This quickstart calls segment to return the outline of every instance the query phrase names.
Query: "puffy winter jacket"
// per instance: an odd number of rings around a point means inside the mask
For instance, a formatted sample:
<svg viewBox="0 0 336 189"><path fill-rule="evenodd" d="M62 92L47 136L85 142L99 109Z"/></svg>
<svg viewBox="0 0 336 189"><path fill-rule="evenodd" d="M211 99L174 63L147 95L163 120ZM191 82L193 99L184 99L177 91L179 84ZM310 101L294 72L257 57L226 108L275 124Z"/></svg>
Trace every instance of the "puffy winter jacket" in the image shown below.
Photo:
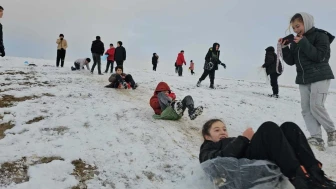
<svg viewBox="0 0 336 189"><path fill-rule="evenodd" d="M96 40L92 42L91 51L91 53L95 53L98 54L103 55L105 50L104 48L104 44L103 42L99 40Z"/></svg>
<svg viewBox="0 0 336 189"><path fill-rule="evenodd" d="M205 57L205 62L204 69L207 69L205 68L207 63L210 62L214 63L214 68L212 69L218 70L218 64L222 63L221 62L219 59L220 54L220 50L216 51L216 46L220 44L217 43L215 43L214 42L213 47L210 47Z"/></svg>
<svg viewBox="0 0 336 189"><path fill-rule="evenodd" d="M113 47L109 49L104 53L108 55L107 60L112 61L114 61L115 49L114 47Z"/></svg>
<svg viewBox="0 0 336 189"><path fill-rule="evenodd" d="M202 145L201 144L199 158L200 163L204 162L204 161L218 157L226 157L243 158L249 144L249 140L245 137L241 136L237 136L239 137L227 138L223 139L218 142L214 142L207 140L206 139Z"/></svg>
<svg viewBox="0 0 336 189"><path fill-rule="evenodd" d="M126 59L126 49L122 46L120 46L115 49L115 53L114 57L115 61L125 61Z"/></svg>
<svg viewBox="0 0 336 189"><path fill-rule="evenodd" d="M186 62L184 56L184 55L181 51L178 55L176 62L176 65L179 66L183 65L183 62L186 66Z"/></svg>
<svg viewBox="0 0 336 189"><path fill-rule="evenodd" d="M314 27L306 32L303 37L298 44L295 43L291 44L290 48L288 47L283 48L283 58L285 62L289 65L296 65L297 74L296 81L297 84L308 84L324 80L330 79L334 79L334 75L331 68L329 64L330 54L330 45L335 37L329 33L323 30Z"/></svg>
<svg viewBox="0 0 336 189"><path fill-rule="evenodd" d="M164 82L160 82L157 86L152 97L150 99L150 105L153 109L155 113L155 114L159 115L163 112L161 112L161 108L159 102L159 100L157 96L158 93L164 91L169 91L169 95L174 101L176 98L176 97L175 93L172 93L168 84Z"/></svg>
<svg viewBox="0 0 336 189"><path fill-rule="evenodd" d="M277 73L276 67L277 65L277 55L276 55L274 47L269 47L264 50L266 50L265 59L265 63L263 65L264 68L266 68L266 71L267 75L274 74L272 73ZM279 73L282 73L282 65L280 60L279 62L278 69Z"/></svg>

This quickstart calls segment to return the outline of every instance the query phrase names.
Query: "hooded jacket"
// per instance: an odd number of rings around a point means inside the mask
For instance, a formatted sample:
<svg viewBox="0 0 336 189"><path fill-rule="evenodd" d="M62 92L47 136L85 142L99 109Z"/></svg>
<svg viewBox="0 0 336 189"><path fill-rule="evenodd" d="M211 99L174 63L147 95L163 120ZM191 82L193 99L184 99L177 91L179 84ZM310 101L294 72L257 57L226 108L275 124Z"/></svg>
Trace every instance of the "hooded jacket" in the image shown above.
<svg viewBox="0 0 336 189"><path fill-rule="evenodd" d="M209 48L209 49L205 57L205 61L204 70L205 68L206 63L210 62L214 63L214 68L212 69L218 70L218 64L222 63L221 62L219 59L220 54L220 50L216 50L216 46L218 45L219 47L220 45L219 43L215 43L214 42L213 47Z"/></svg>
<svg viewBox="0 0 336 189"><path fill-rule="evenodd" d="M157 86L152 97L150 99L150 105L153 109L155 113L155 114L160 115L162 111L161 110L160 103L159 105L159 100L157 96L159 92L165 91L169 91L169 95L174 101L176 98L176 97L175 93L172 93L170 88L167 83L164 82L160 82Z"/></svg>
<svg viewBox="0 0 336 189"><path fill-rule="evenodd" d="M335 37L328 32L314 27L314 17L307 13L300 13L303 19L305 27L305 32L302 39L297 43L292 43L290 47L283 48L283 58L287 65L296 65L297 76L296 79L296 84L308 84L324 80L334 79L334 75L331 68L329 64L330 54L330 45L333 41Z"/></svg>
<svg viewBox="0 0 336 189"><path fill-rule="evenodd" d="M158 62L158 56L156 56L156 53L153 53L152 62L152 64L157 64Z"/></svg>
<svg viewBox="0 0 336 189"><path fill-rule="evenodd" d="M265 57L265 61L263 65L264 69L265 67L266 69L267 76L268 75L272 74L277 73L276 70L277 55L276 55L274 47L271 46L265 49L266 52Z"/></svg>
<svg viewBox="0 0 336 189"><path fill-rule="evenodd" d="M176 64L178 66L182 66L184 63L186 66L186 62L184 57L184 53L180 52L177 57Z"/></svg>

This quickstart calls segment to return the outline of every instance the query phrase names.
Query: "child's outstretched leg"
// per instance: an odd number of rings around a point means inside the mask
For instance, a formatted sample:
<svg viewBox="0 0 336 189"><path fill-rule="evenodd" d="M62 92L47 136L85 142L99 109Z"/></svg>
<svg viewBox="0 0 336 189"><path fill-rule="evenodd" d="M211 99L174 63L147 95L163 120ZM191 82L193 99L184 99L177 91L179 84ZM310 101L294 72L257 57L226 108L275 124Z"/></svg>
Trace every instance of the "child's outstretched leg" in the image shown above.
<svg viewBox="0 0 336 189"><path fill-rule="evenodd" d="M132 89L136 89L137 87L137 85L134 80L132 76L133 75L128 74L125 78L125 81L130 83L130 84L132 88Z"/></svg>
<svg viewBox="0 0 336 189"><path fill-rule="evenodd" d="M191 120L193 120L197 118L197 116L201 115L203 111L203 107L201 106L194 108L194 103L193 98L189 95L185 97L181 102L177 102L177 104L176 105L181 107L182 109L182 116L186 108L188 108L188 113Z"/></svg>

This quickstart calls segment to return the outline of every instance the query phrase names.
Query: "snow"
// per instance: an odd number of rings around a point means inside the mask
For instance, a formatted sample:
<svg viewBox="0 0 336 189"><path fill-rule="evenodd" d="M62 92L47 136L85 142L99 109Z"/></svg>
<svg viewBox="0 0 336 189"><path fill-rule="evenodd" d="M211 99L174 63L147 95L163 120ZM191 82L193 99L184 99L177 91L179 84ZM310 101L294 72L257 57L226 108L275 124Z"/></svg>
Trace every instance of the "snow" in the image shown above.
<svg viewBox="0 0 336 189"><path fill-rule="evenodd" d="M271 91L271 87L263 82L238 80L217 77L215 81L217 90L208 90L209 80L204 80L200 89L195 86L202 70L196 70L196 75L191 76L186 66L183 77L176 77L173 65L164 67L162 62L158 66L158 71L154 72L147 68L137 69L131 69L132 65L125 65L125 72L132 74L139 87L135 90L119 90L104 88L108 83L108 75L98 76L97 71L92 75L87 71L72 72L70 68L73 64L67 61L64 68L55 68L54 61L25 58L8 57L0 60L0 72L10 70L34 73L36 80L32 77L28 82L41 83L28 86L20 84L25 75L0 75L0 83L13 84L1 86L0 90L11 89L0 94L21 97L34 95L38 98L16 103L13 107L0 108L0 115L4 116L0 123L15 121L15 126L11 129L6 131L6 137L0 140L0 164L11 161L15 161L23 157L44 157L57 156L62 157L65 161L55 160L46 164L40 164L29 167L28 172L30 180L24 183L10 185L9 189L34 188L71 188L79 183L71 174L74 167L70 162L80 158L89 164L96 166L99 173L92 179L86 182L87 188L115 188L119 189L130 188L162 189L181 188L212 188L210 182L205 176L198 161L199 149L203 141L201 134L202 125L210 118L219 118L225 121L231 136L236 136L242 133L247 127L252 127L255 131L264 121L273 121L280 124L286 121L293 121L300 125L307 136L309 136L301 115L300 98L297 86L280 86L280 99L273 99L266 96ZM195 106L204 105L204 113L193 122L186 115L179 121L152 120L153 111L149 105L149 100L156 86L161 80L167 82L179 99L189 94L194 98ZM323 163L325 172L334 179L336 178L336 164L333 160L336 156L336 148L329 148L324 152L314 151L319 160ZM336 121L336 91L330 91L326 105L332 119ZM25 123L39 116L44 116L43 120L30 124ZM26 60L38 66L34 67L23 65ZM220 68L219 72L226 72L230 71ZM56 96L44 96L45 92ZM324 132L323 138L327 139Z"/></svg>

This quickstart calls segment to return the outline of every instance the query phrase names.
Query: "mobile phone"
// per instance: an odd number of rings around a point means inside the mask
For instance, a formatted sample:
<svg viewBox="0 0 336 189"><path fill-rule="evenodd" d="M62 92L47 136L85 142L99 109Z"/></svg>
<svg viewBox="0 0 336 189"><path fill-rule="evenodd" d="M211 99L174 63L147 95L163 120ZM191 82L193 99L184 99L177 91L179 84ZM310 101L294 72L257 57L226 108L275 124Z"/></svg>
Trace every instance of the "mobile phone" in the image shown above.
<svg viewBox="0 0 336 189"><path fill-rule="evenodd" d="M283 41L286 41L284 45L287 45L294 42L294 35L292 34L289 35L283 38Z"/></svg>

